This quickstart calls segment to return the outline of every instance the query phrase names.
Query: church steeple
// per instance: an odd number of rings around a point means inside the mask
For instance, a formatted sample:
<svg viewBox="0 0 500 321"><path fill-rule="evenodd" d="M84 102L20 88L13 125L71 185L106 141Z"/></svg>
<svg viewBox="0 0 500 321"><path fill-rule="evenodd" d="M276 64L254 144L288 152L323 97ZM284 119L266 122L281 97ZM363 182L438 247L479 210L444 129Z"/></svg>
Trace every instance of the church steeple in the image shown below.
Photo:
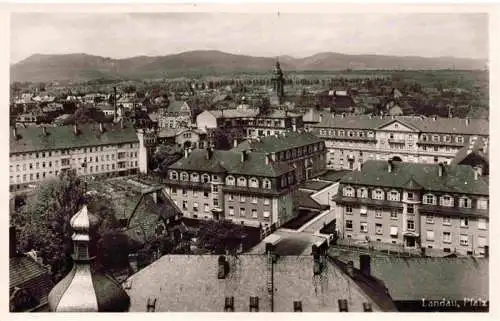
<svg viewBox="0 0 500 321"><path fill-rule="evenodd" d="M272 79L273 85L274 94L277 96L278 104L281 105L284 103L284 76L278 59L277 59L274 71L274 74Z"/></svg>

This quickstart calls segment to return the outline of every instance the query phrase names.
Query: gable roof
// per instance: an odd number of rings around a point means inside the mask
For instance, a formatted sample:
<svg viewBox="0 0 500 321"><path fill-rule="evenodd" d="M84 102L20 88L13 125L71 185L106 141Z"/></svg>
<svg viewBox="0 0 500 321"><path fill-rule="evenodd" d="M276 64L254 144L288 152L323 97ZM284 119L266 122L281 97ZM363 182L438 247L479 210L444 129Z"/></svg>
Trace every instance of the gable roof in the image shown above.
<svg viewBox="0 0 500 321"><path fill-rule="evenodd" d="M83 147L105 145L125 143L134 143L138 142L136 132L132 125L128 124L122 129L119 124L103 124L105 131L101 134L98 124L83 124L78 125L79 135L73 134L73 125L46 128L47 136L42 135L42 129L37 127L17 128L17 139L11 135L10 138L10 154L15 153L72 148L79 148Z"/></svg>
<svg viewBox="0 0 500 321"><path fill-rule="evenodd" d="M261 137L259 141L255 140L248 140L239 144L239 145L232 149L234 151L241 151L251 149L257 152L274 153L295 148L304 146L315 143L323 142L325 139L319 138L311 133L307 132L302 133L294 132L288 132L283 135L277 136L269 136Z"/></svg>
<svg viewBox="0 0 500 321"><path fill-rule="evenodd" d="M270 162L266 166L266 154L261 152L250 152L247 159L243 162L241 160L242 152L230 150L213 150L212 157L207 160L207 151L203 150L193 150L187 158L183 158L170 166L171 169L201 171L217 173L238 174L265 177L278 177L293 170L287 165Z"/></svg>
<svg viewBox="0 0 500 321"><path fill-rule="evenodd" d="M268 260L266 255L255 255L245 254L237 256L225 256L229 269L227 276L223 279L218 279L218 255L166 255L129 278L130 289L127 290L131 300L130 312L146 311L147 298L157 298L155 311L162 312L171 311L208 312L224 312L225 297L234 297L234 312L249 312L249 297L254 296L259 297L259 311L271 311L271 297L267 287L268 279ZM363 302L373 302L372 298L363 292L359 286L329 260L325 260L326 266L321 275L313 275L313 257L308 256L281 256L277 258L274 268L274 312L294 312L293 301L302 301L303 312L318 311L338 311L338 299L348 299L349 311L363 311ZM381 310L380 305L375 302L374 310ZM391 300L389 310L393 308Z"/></svg>
<svg viewBox="0 0 500 321"><path fill-rule="evenodd" d="M311 191L297 190L296 190L293 195L294 200L296 203L298 208L301 209L309 209L321 211L329 208L329 206L327 205L322 205L312 198L311 195L315 193Z"/></svg>
<svg viewBox="0 0 500 321"><path fill-rule="evenodd" d="M187 108L190 113L190 107L188 103L184 101L172 100L169 103L169 104L166 111L168 113L177 113L185 111L183 109Z"/></svg>
<svg viewBox="0 0 500 321"><path fill-rule="evenodd" d="M451 163L454 164L460 164L463 162L469 157L473 156L482 159L485 163L489 164L489 143L487 139L480 138L470 141L469 145L465 146L458 151Z"/></svg>
<svg viewBox="0 0 500 321"><path fill-rule="evenodd" d="M400 162L393 162L393 168L391 172L388 172L388 161L370 160L363 164L361 171L354 171L346 175L341 179L341 183L347 185L351 184L398 188L404 188L409 181L412 180L424 189L430 191L434 191L465 194L489 195L488 181L485 177L474 178L474 169L466 165L451 165L445 166L444 174L440 177L438 173L439 169L439 164L406 163Z"/></svg>

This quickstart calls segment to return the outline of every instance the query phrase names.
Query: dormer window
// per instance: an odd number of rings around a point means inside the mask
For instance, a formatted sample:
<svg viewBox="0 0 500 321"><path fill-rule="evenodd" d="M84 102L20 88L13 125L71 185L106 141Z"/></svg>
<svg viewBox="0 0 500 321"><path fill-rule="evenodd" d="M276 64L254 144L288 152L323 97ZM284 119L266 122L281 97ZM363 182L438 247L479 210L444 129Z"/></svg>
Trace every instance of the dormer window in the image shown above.
<svg viewBox="0 0 500 321"><path fill-rule="evenodd" d="M454 205L453 202L453 198L449 195L443 195L445 196L441 196L440 200L440 204L441 206L452 207Z"/></svg>
<svg viewBox="0 0 500 321"><path fill-rule="evenodd" d="M365 188L361 188L357 190L357 197L360 198L367 198L368 196L368 190Z"/></svg>
<svg viewBox="0 0 500 321"><path fill-rule="evenodd" d="M254 188L258 188L259 187L259 183L257 179L255 178L251 178L249 182L250 187Z"/></svg>
<svg viewBox="0 0 500 321"><path fill-rule="evenodd" d="M451 136L449 135L445 135L444 138L444 142L448 142L447 143L451 142Z"/></svg>
<svg viewBox="0 0 500 321"><path fill-rule="evenodd" d="M343 195L347 197L354 197L354 188L350 187L351 186L347 186L345 187L344 187L343 191Z"/></svg>
<svg viewBox="0 0 500 321"><path fill-rule="evenodd" d="M181 180L183 181L187 181L189 180L189 176L186 172L182 172L181 175Z"/></svg>
<svg viewBox="0 0 500 321"><path fill-rule="evenodd" d="M353 131L349 131L348 134L349 137L353 137L354 135Z"/></svg>
<svg viewBox="0 0 500 321"><path fill-rule="evenodd" d="M459 207L464 208L471 208L471 200L469 198L465 197L461 197L459 200Z"/></svg>
<svg viewBox="0 0 500 321"><path fill-rule="evenodd" d="M247 185L246 178L244 177L238 177L237 185L240 186L246 187Z"/></svg>
<svg viewBox="0 0 500 321"><path fill-rule="evenodd" d="M344 130L339 130L339 136L343 137L344 135Z"/></svg>
<svg viewBox="0 0 500 321"><path fill-rule="evenodd" d="M326 130L322 129L320 131L320 135L326 135Z"/></svg>
<svg viewBox="0 0 500 321"><path fill-rule="evenodd" d="M205 184L210 182L210 175L207 174L203 174L202 177L202 182L205 183Z"/></svg>
<svg viewBox="0 0 500 321"><path fill-rule="evenodd" d="M429 205L435 205L436 203L436 197L434 195L430 194L425 194L423 198L423 203Z"/></svg>
<svg viewBox="0 0 500 321"><path fill-rule="evenodd" d="M463 144L464 140L465 139L461 136L457 136L456 138L456 142L460 144Z"/></svg>
<svg viewBox="0 0 500 321"><path fill-rule="evenodd" d="M378 200L383 200L384 198L384 194L383 190L379 189L377 189L372 192L372 198Z"/></svg>
<svg viewBox="0 0 500 321"><path fill-rule="evenodd" d="M427 140L427 136L426 135L422 135L422 141L426 142Z"/></svg>
<svg viewBox="0 0 500 321"><path fill-rule="evenodd" d="M177 180L178 178L178 173L175 171L171 171L170 174L170 178L173 180Z"/></svg>
<svg viewBox="0 0 500 321"><path fill-rule="evenodd" d="M199 182L199 177L198 173L192 173L191 176L191 181L195 182Z"/></svg>
<svg viewBox="0 0 500 321"><path fill-rule="evenodd" d="M266 189L271 189L271 181L268 179L264 179L263 182L263 188Z"/></svg>
<svg viewBox="0 0 500 321"><path fill-rule="evenodd" d="M226 184L229 185L235 185L235 178L232 176L227 176L226 179Z"/></svg>
<svg viewBox="0 0 500 321"><path fill-rule="evenodd" d="M399 201L400 199L400 193L397 191L393 190L391 191L390 191L388 196L388 200L393 201Z"/></svg>
<svg viewBox="0 0 500 321"><path fill-rule="evenodd" d="M432 141L435 142L439 142L440 138L439 135L433 135L432 137Z"/></svg>

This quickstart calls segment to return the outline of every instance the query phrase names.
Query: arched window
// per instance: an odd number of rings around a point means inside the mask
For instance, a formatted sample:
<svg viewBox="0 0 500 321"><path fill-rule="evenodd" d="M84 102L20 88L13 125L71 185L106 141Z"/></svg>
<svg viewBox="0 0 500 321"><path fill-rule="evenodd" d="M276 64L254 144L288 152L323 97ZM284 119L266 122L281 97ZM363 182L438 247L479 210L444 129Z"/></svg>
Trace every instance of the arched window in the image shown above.
<svg viewBox="0 0 500 321"><path fill-rule="evenodd" d="M360 198L368 198L368 192L367 188L362 187L364 188L359 188L357 191L357 197Z"/></svg>
<svg viewBox="0 0 500 321"><path fill-rule="evenodd" d="M205 183L209 183L210 181L210 175L206 174L203 174L202 177L202 182Z"/></svg>
<svg viewBox="0 0 500 321"><path fill-rule="evenodd" d="M425 204L432 205L436 205L436 197L432 194L425 194L423 197L423 203Z"/></svg>
<svg viewBox="0 0 500 321"><path fill-rule="evenodd" d="M380 189L376 189L374 190L373 190L372 194L372 198L378 200L383 200L384 198L384 191Z"/></svg>
<svg viewBox="0 0 500 321"><path fill-rule="evenodd" d="M227 176L226 179L226 184L229 185L235 185L235 178L232 176Z"/></svg>
<svg viewBox="0 0 500 321"><path fill-rule="evenodd" d="M264 179L263 182L263 188L266 189L271 189L271 181L268 179Z"/></svg>
<svg viewBox="0 0 500 321"><path fill-rule="evenodd" d="M181 180L183 181L187 181L189 180L189 176L188 173L184 172L182 172L181 175Z"/></svg>
<svg viewBox="0 0 500 321"><path fill-rule="evenodd" d="M247 186L246 178L244 177L238 177L237 185L240 186Z"/></svg>
<svg viewBox="0 0 500 321"><path fill-rule="evenodd" d="M354 188L351 187L351 186L347 186L343 188L343 196L350 197L354 197Z"/></svg>
<svg viewBox="0 0 500 321"><path fill-rule="evenodd" d="M175 171L171 171L170 174L170 178L174 180L177 180L178 178L178 173Z"/></svg>
<svg viewBox="0 0 500 321"><path fill-rule="evenodd" d="M249 182L250 187L254 188L258 188L259 187L259 183L257 178L253 177L252 177Z"/></svg>
<svg viewBox="0 0 500 321"><path fill-rule="evenodd" d="M424 133L424 135L422 135L422 141L425 141L423 142L427 141L427 137Z"/></svg>
<svg viewBox="0 0 500 321"><path fill-rule="evenodd" d="M199 177L198 173L192 173L191 176L191 181L195 182L199 182Z"/></svg>
<svg viewBox="0 0 500 321"><path fill-rule="evenodd" d="M452 196L448 195L444 195L440 197L440 204L441 206L452 207L454 204L454 200Z"/></svg>

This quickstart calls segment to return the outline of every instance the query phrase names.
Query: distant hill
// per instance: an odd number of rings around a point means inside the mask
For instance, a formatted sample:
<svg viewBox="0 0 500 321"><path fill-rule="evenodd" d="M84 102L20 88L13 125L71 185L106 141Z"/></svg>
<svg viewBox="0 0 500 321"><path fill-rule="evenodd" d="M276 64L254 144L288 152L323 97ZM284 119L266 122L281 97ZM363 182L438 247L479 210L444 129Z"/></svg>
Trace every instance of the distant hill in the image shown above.
<svg viewBox="0 0 500 321"><path fill-rule="evenodd" d="M178 54L153 57L141 56L124 59L114 59L84 54L44 55L36 54L18 63L11 65L11 81L49 81L54 80L63 81L68 80L83 81L99 79L112 79L165 78L196 74L205 75L250 72L269 72L275 64L275 58L246 56L226 53L218 51L191 51ZM296 58L289 56L282 56L280 60L284 71L330 71L350 69L355 70L386 69L392 70L397 69L431 70L436 69L458 69L469 70L484 69L486 61L480 60L446 57L433 58L385 56L379 55L351 55L327 52L304 58Z"/></svg>

